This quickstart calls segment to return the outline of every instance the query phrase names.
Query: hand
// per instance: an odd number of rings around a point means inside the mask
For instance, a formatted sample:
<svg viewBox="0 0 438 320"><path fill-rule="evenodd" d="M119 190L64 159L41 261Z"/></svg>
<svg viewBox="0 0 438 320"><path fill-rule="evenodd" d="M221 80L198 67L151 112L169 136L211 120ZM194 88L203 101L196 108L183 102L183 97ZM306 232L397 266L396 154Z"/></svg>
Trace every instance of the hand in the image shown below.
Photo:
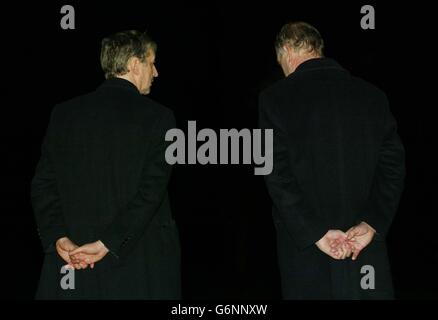
<svg viewBox="0 0 438 320"><path fill-rule="evenodd" d="M349 241L348 242L348 238L345 239L335 239L331 241L330 242L330 247L331 252L336 253L334 254L339 253L340 257L342 260L348 257L350 257L354 249L353 243Z"/></svg>
<svg viewBox="0 0 438 320"><path fill-rule="evenodd" d="M351 249L346 245L340 245L336 247L331 247L331 244L336 243L344 244L347 238L347 234L340 230L329 230L320 240L315 243L320 250L336 260L344 259L347 255L351 254Z"/></svg>
<svg viewBox="0 0 438 320"><path fill-rule="evenodd" d="M85 263L94 269L94 264L104 258L109 251L102 242L99 240L92 243L86 244L74 250L69 253L70 259L75 263Z"/></svg>
<svg viewBox="0 0 438 320"><path fill-rule="evenodd" d="M347 232L347 241L353 245L353 255L352 260L356 260L361 251L372 241L375 234L377 231L365 222L361 222L361 223L351 228Z"/></svg>
<svg viewBox="0 0 438 320"><path fill-rule="evenodd" d="M84 263L78 263L74 264L71 260L69 253L79 247L74 243L67 237L59 238L56 242L56 248L57 252L62 259L70 266L76 269L86 268L88 266Z"/></svg>

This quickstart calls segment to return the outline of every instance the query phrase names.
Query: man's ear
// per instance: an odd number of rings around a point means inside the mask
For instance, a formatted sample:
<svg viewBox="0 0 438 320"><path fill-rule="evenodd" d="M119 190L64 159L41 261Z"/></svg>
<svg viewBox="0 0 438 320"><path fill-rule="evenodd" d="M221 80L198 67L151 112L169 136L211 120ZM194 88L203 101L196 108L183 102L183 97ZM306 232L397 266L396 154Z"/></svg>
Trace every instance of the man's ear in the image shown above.
<svg viewBox="0 0 438 320"><path fill-rule="evenodd" d="M132 57L128 59L127 66L128 72L132 72L134 74L138 74L139 70L139 59L136 57Z"/></svg>
<svg viewBox="0 0 438 320"><path fill-rule="evenodd" d="M287 60L287 61L292 62L291 60L293 59L295 55L295 51L291 46L287 45L285 45L284 48Z"/></svg>

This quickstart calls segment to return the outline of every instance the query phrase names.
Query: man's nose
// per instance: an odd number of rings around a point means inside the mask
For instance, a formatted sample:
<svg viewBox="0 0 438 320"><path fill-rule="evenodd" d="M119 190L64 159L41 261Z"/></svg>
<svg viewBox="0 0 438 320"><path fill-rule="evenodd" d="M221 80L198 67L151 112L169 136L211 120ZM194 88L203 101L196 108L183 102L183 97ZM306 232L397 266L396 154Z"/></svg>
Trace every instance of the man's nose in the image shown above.
<svg viewBox="0 0 438 320"><path fill-rule="evenodd" d="M154 66L153 72L153 76L156 77L158 77L158 72L156 67Z"/></svg>

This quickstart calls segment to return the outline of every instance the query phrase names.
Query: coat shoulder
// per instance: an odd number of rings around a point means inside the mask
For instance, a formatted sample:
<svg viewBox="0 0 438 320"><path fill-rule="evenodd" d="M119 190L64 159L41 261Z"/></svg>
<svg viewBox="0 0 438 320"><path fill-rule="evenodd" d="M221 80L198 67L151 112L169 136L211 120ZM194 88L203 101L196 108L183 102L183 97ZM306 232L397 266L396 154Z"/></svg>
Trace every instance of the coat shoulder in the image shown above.
<svg viewBox="0 0 438 320"><path fill-rule="evenodd" d="M66 120L71 119L72 116L82 112L80 111L83 110L91 103L88 102L92 99L91 97L93 93L89 93L77 96L56 104L55 105L52 110L51 117L52 121L53 119L62 120Z"/></svg>
<svg viewBox="0 0 438 320"><path fill-rule="evenodd" d="M302 92L303 87L307 88L312 86L312 82L308 78L304 79L301 77L290 76L280 80L270 85L260 93L260 97L268 97L271 99L285 95L294 95L294 91L298 93ZM348 82L346 88L350 88L351 92L357 95L362 95L377 101L380 102L387 102L387 97L383 90L382 90L375 85L361 78L349 75L348 78L342 78ZM345 88L345 81L343 85Z"/></svg>
<svg viewBox="0 0 438 320"><path fill-rule="evenodd" d="M368 96L380 99L383 101L387 101L387 96L383 90L379 88L375 85L363 79L358 77L353 76L351 77L352 85L356 88L361 91Z"/></svg>
<svg viewBox="0 0 438 320"><path fill-rule="evenodd" d="M270 85L260 92L260 97L270 96L274 96L284 91L286 87L290 87L289 78L285 78L280 80L279 80Z"/></svg>
<svg viewBox="0 0 438 320"><path fill-rule="evenodd" d="M139 98L143 100L142 104L144 107L149 108L154 112L160 117L168 117L173 118L174 116L173 111L169 108L155 101L150 98L143 96Z"/></svg>
<svg viewBox="0 0 438 320"><path fill-rule="evenodd" d="M116 110L125 114L129 114L138 121L142 121L146 119L162 119L166 122L174 123L174 115L171 109L145 96L123 92L103 92L96 91L81 95L57 104L52 111L52 116L68 119L88 117L90 114L103 112L108 113L104 110Z"/></svg>
<svg viewBox="0 0 438 320"><path fill-rule="evenodd" d="M169 108L155 101L150 98L142 96L137 97L141 100L138 106L147 117L151 116L155 119L157 119L157 124L158 128L168 128L166 129L172 128L176 126L176 122L175 117L173 111Z"/></svg>
<svg viewBox="0 0 438 320"><path fill-rule="evenodd" d="M74 97L59 103L55 105L54 109L61 113L61 112L65 112L71 109L72 108L76 108L81 106L89 100L92 99L93 93L94 92L90 92L85 94Z"/></svg>

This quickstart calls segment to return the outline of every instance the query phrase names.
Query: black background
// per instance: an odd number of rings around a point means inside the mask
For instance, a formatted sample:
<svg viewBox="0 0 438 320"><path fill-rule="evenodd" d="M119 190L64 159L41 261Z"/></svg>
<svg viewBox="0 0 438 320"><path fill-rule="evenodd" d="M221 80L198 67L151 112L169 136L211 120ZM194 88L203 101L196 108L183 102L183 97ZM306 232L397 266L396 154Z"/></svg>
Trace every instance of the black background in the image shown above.
<svg viewBox="0 0 438 320"><path fill-rule="evenodd" d="M94 3L84 2L18 4L2 8L2 14L10 19L3 33L3 53L10 57L3 59L4 79L4 101L2 105L2 147L6 161L2 175L2 232L6 249L2 254L2 297L33 299L43 258L30 203L30 184L39 156L40 145L47 126L51 110L55 104L95 89L103 80L99 59L101 38L114 32L131 29L146 30L158 44L157 59L158 78L154 83L150 97L172 109L176 115L178 127L186 131L188 120L197 120L197 128L257 128L257 97L260 90L282 77L273 46L275 35L284 23L291 20L301 20L311 23L321 32L326 44L325 55L336 60L353 74L373 83L386 92L399 125L399 132L407 152L407 180L399 210L388 237L390 256L397 299L438 298L438 282L436 274L438 266L435 196L436 166L433 156L435 145L433 85L434 81L433 17L427 17L431 9L419 3L400 5L366 2L349 3L333 2L323 4L307 1L267 2L234 5L221 3L187 6L146 1L126 1ZM175 165L171 179L170 194L174 215L180 230L182 253L183 297L187 299L280 299L280 282L276 260L275 235L270 213L271 203L261 176L254 176L251 165ZM360 7L372 3L376 12L376 30L362 30L360 26ZM76 30L62 30L60 8L65 4L73 4L76 14Z"/></svg>

